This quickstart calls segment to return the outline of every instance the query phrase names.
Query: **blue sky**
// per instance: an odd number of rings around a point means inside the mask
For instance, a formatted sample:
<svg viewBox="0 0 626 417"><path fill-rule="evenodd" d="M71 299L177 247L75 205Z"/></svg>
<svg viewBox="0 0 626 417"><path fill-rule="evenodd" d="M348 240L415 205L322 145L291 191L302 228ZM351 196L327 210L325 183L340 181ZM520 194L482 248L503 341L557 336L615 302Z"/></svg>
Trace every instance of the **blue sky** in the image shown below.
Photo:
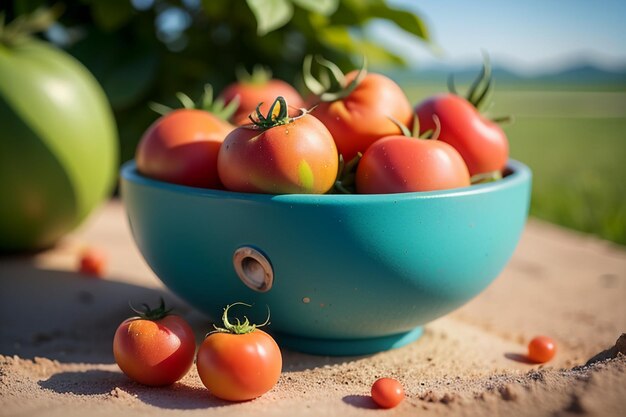
<svg viewBox="0 0 626 417"><path fill-rule="evenodd" d="M412 64L427 66L439 63L474 65L482 61L481 50L488 52L494 62L522 73L533 73L556 70L580 61L594 62L598 66L609 69L626 68L626 0L561 0L501 0L462 1L442 0L387 0L392 6L414 11L426 21L434 41L442 51L443 55L439 59L426 47L398 30L390 32L391 28L384 24L375 24L372 28L372 34L391 49L407 58Z"/></svg>

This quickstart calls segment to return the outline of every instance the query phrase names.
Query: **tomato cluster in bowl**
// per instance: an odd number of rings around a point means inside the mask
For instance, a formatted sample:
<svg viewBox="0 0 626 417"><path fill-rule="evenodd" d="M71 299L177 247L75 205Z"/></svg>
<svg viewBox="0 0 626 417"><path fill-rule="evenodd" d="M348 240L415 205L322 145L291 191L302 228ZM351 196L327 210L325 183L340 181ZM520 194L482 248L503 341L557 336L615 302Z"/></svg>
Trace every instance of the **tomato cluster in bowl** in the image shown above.
<svg viewBox="0 0 626 417"><path fill-rule="evenodd" d="M268 75L239 81L228 86L213 103L211 90L203 101L204 107L198 110L187 96L181 96L186 108L169 111L151 125L140 140L136 155L137 168L143 175L168 182L190 186L250 193L281 194L315 194L338 193L381 194L452 189L501 178L508 159L508 141L500 125L479 113L493 87L487 62L465 98L453 92L436 95L412 106L402 88L391 79L381 74L368 72L363 68L344 74L332 63L322 58L316 58L319 74L317 78L312 75L313 57L307 57L303 65L305 84L312 94L305 100L292 85Z"/></svg>

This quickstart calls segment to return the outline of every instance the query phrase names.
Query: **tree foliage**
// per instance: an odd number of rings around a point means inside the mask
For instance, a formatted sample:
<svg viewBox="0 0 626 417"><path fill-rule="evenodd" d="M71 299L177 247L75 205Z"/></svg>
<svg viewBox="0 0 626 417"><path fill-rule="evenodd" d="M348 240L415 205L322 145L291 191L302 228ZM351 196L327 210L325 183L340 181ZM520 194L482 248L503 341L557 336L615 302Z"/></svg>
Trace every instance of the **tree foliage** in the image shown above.
<svg viewBox="0 0 626 417"><path fill-rule="evenodd" d="M377 42L367 37L367 26L372 20L379 19L390 21L419 40L428 41L428 32L421 19L413 13L391 7L383 0L93 0L60 0L64 10L57 23L44 34L48 39L65 48L91 70L105 90L114 109L121 140L122 161L132 158L136 144L143 131L158 116L146 106L149 101L174 104L175 92L182 91L194 95L202 93L204 83L211 83L217 91L235 79L235 69L240 66L249 70L255 65L260 64L270 68L277 77L301 86L300 70L305 54L321 54L337 63L342 69L352 69L353 60L365 55L371 63L380 64L403 65L402 58L388 51ZM58 2L42 0L16 0L5 10L7 20L33 11L40 6L50 6Z"/></svg>

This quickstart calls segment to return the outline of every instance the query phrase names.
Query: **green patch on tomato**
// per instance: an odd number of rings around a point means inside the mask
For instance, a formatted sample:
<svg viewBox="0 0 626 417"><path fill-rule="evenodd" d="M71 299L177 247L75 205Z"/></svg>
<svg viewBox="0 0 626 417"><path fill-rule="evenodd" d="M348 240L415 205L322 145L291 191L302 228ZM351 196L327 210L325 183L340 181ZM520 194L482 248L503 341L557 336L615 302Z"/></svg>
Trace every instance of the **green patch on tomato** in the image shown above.
<svg viewBox="0 0 626 417"><path fill-rule="evenodd" d="M303 188L308 191L313 189L314 183L314 175L312 170L310 166L306 160L302 160L298 166L298 174L300 183Z"/></svg>

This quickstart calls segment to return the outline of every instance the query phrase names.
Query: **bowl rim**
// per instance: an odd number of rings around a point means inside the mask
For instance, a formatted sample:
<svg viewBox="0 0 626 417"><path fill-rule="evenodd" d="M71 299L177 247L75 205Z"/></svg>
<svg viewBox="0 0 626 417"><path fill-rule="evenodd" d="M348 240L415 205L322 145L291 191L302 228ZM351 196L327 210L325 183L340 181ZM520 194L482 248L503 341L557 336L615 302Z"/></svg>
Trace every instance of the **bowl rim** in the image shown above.
<svg viewBox="0 0 626 417"><path fill-rule="evenodd" d="M245 193L213 189L201 188L171 183L147 177L138 172L135 160L131 159L123 164L120 170L121 180L151 188L175 193L210 198L243 200L263 202L278 202L292 204L344 204L398 201L421 199L433 199L461 197L494 192L503 189L513 187L521 183L528 182L532 176L530 168L521 162L513 159L509 159L505 169L509 172L502 179L488 183L476 184L465 187L444 190L400 193L378 194L282 194L278 195L254 193Z"/></svg>

